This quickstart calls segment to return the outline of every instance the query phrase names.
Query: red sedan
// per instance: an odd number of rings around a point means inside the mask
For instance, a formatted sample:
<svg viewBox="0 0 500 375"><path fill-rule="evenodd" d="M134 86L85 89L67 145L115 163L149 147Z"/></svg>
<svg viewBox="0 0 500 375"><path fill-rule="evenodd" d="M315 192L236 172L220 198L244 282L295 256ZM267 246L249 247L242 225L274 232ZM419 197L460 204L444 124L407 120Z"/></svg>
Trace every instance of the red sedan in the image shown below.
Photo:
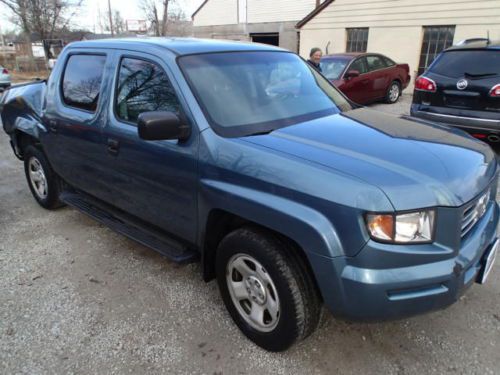
<svg viewBox="0 0 500 375"><path fill-rule="evenodd" d="M321 60L320 64L323 75L328 79L350 99L356 103L365 104L380 100L384 100L388 103L395 103L400 97L402 92L408 85L411 78L408 64L397 64L392 60L387 57L380 54L368 53L344 53L324 56Z"/></svg>

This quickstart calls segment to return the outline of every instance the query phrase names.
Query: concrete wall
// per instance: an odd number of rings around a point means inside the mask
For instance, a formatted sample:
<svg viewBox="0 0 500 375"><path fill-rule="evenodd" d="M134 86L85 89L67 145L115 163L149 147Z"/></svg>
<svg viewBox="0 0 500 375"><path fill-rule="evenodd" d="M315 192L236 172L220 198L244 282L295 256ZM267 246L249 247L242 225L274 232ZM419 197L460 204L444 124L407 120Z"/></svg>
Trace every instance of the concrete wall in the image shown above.
<svg viewBox="0 0 500 375"><path fill-rule="evenodd" d="M211 26L197 27L193 28L193 33L195 37L203 38L222 39L226 39L242 41L251 41L251 34L256 33L279 33L279 46L297 53L297 30L295 29L296 21L292 22L257 23L255 24L242 24L219 26Z"/></svg>
<svg viewBox="0 0 500 375"><path fill-rule="evenodd" d="M409 63L413 77L418 69L419 58L423 35L423 26L442 25L456 25L454 42L473 37L485 37L489 29L492 39L500 38L500 0L419 0L336 0L302 27L300 35L300 54L306 58L311 48L317 46L324 49L327 43L330 42L329 53L345 52L346 46L346 27L369 27L368 52L378 52L387 55L397 61Z"/></svg>

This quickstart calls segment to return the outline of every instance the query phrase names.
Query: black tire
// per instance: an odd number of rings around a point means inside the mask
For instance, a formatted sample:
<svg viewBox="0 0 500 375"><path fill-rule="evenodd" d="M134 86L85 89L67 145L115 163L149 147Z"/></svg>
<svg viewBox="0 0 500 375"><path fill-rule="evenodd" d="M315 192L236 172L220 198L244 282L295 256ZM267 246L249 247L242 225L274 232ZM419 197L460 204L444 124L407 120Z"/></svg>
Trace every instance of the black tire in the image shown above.
<svg viewBox="0 0 500 375"><path fill-rule="evenodd" d="M33 196L40 206L46 209L55 209L64 205L59 199L60 189L60 182L58 177L51 167L42 151L32 145L28 145L24 150L23 154L25 174L30 189ZM44 195L38 192L36 184L30 176L30 169L33 170L33 164L36 164L41 166L45 180L46 194Z"/></svg>
<svg viewBox="0 0 500 375"><path fill-rule="evenodd" d="M389 86L387 90L385 101L389 104L393 104L397 102L401 96L402 94L402 88L400 82L397 81L393 81ZM392 94L392 90L395 90L397 87L397 97L396 97Z"/></svg>
<svg viewBox="0 0 500 375"><path fill-rule="evenodd" d="M247 337L259 346L269 351L277 352L285 350L295 343L307 337L317 328L320 318L322 304L318 291L306 266L296 252L294 248L274 235L260 228L246 227L236 230L227 235L220 243L217 251L216 264L217 279L222 298L234 322ZM279 301L279 317L274 328L270 331L264 332L252 326L238 310L231 296L226 278L229 262L241 254L250 256L260 263L273 281Z"/></svg>

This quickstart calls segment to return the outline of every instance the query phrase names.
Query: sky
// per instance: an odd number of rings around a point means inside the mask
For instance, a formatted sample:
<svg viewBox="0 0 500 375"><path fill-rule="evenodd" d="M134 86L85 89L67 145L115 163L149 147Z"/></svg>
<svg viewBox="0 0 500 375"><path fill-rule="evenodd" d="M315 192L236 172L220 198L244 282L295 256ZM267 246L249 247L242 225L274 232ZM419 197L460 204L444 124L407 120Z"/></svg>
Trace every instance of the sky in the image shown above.
<svg viewBox="0 0 500 375"><path fill-rule="evenodd" d="M103 16L107 10L107 0L85 0L78 14L73 18L71 23L73 28L84 28L94 32L94 24L96 28L96 32L100 32L98 24L99 7ZM134 20L143 18L140 9L138 5L141 0L111 0L111 6L113 10L117 9L125 20L129 19ZM189 19L191 15L204 0L176 0L184 11ZM0 5L0 28L2 32L10 31L15 27L8 21L9 13L5 6Z"/></svg>

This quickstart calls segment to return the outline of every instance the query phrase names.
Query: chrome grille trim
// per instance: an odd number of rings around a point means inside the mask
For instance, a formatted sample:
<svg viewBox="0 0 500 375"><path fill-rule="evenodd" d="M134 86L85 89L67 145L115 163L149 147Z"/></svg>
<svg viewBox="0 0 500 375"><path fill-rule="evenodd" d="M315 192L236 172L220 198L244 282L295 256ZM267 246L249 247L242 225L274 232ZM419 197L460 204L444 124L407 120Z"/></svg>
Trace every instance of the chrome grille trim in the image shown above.
<svg viewBox="0 0 500 375"><path fill-rule="evenodd" d="M461 227L461 237L463 237L474 228L475 224L485 215L486 209L481 213L481 202L486 195L486 205L488 205L490 200L490 195L491 193L489 188L488 190L475 200L464 210L462 218Z"/></svg>

